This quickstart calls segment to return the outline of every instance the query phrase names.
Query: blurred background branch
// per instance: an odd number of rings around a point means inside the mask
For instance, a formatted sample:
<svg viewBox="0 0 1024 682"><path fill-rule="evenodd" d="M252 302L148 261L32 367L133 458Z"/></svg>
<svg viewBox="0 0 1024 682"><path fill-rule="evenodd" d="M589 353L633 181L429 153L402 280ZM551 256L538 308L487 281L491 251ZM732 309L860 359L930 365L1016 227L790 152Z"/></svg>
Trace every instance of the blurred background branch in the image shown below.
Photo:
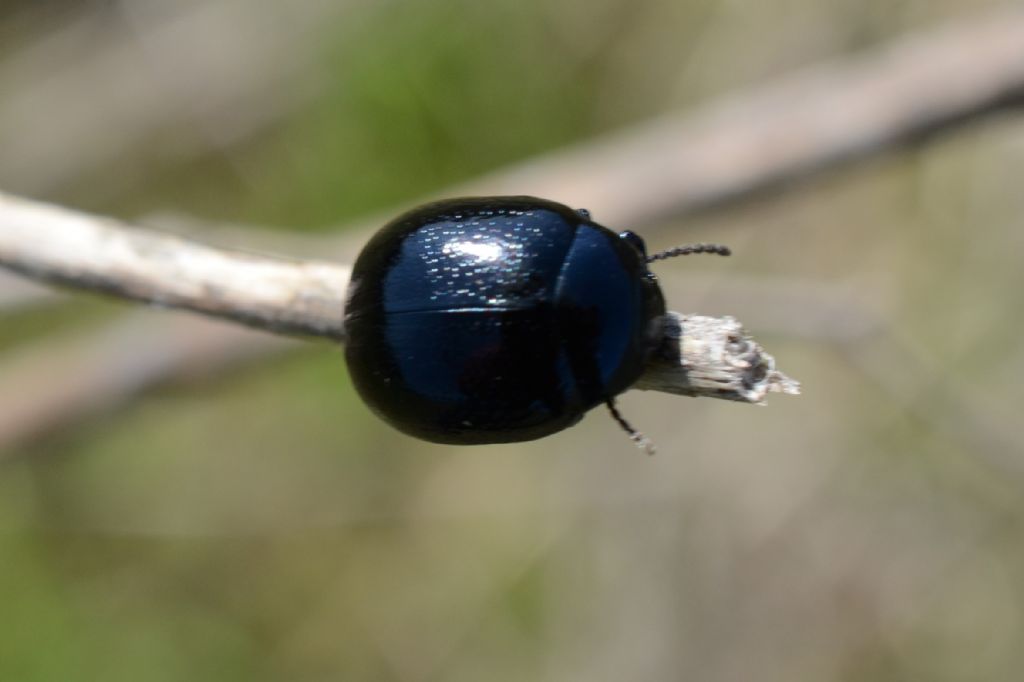
<svg viewBox="0 0 1024 682"><path fill-rule="evenodd" d="M344 13L347 3L305 0L284 8L274 3L239 0L185 1L170 3L136 2L119 5L116 22L107 23L88 11L66 11L58 29L27 45L0 66L0 88L7 94L0 102L0 138L3 142L0 173L7 181L6 190L31 194L58 192L98 168L116 161L135 147L188 127L190 135L175 136L176 144L165 151L182 160L208 152L210 147L225 147L253 135L308 101L317 92L318 80L311 77L317 56L316 30ZM140 175L124 174L121 183L134 183Z"/></svg>
<svg viewBox="0 0 1024 682"><path fill-rule="evenodd" d="M147 391L200 379L209 379L231 369L238 369L296 347L298 342L285 337L262 334L226 323L198 318L186 325L180 317L169 315L125 314L115 322L88 333L78 333L69 338L53 339L8 355L0 367L0 460L31 440L53 435L56 429L115 411Z"/></svg>
<svg viewBox="0 0 1024 682"><path fill-rule="evenodd" d="M882 154L977 121L981 117L1024 102L1024 9L1010 7L939 28L907 36L859 55L807 68L794 75L629 129L484 178L459 190L469 193L539 193L568 199L593 210L599 219L613 225L644 225L727 205L765 190L806 181L819 174L873 155Z"/></svg>

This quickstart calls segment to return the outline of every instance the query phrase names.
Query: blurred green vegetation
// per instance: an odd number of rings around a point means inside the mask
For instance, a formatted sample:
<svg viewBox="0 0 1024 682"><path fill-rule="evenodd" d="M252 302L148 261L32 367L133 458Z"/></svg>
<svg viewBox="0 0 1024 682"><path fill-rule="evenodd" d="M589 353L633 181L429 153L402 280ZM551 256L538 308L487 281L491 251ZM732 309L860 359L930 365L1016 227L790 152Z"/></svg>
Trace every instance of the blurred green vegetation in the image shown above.
<svg viewBox="0 0 1024 682"><path fill-rule="evenodd" d="M737 273L857 294L927 369L909 396L886 383L902 370L870 336L844 348L823 339L762 338L809 395L774 399L768 409L628 395L623 409L662 446L658 458L644 461L603 414L542 442L467 450L413 442L372 418L351 390L338 349L322 343L233 376L167 387L122 410L19 447L0 468L0 680L612 680L1016 680L1024 660L1024 504L1020 495L1021 433L1012 412L1021 402L1019 347L1019 302L1021 126L1012 120L823 180L806 190L663 229L657 240L730 242L740 254L729 267L685 262L702 280L663 278L673 308L698 309L707 292ZM499 167L937 21L998 3L646 1L361 2L315 35L324 88L300 109L246 141L177 162L162 152L174 138L138 150L50 197L129 218L168 208L205 218L317 233ZM42 339L95 327L126 310L124 305L78 296L70 303L4 316L0 350L9 355ZM980 437L960 416L967 408L985 416ZM103 2L79 10L103 22ZM27 44L23 38L0 48L0 59ZM111 190L132 174L142 178L127 191ZM757 320L754 301L747 310L718 311ZM27 21L45 38L46 19Z"/></svg>
<svg viewBox="0 0 1024 682"><path fill-rule="evenodd" d="M244 156L246 175L243 182L237 175L236 157L198 159L196 166L176 169L163 182L148 188L157 207L172 199L202 215L302 229L323 229L467 179L476 174L587 137L610 125L593 106L601 85L602 69L616 49L616 34L579 55L544 18L545 3L538 0L477 3L466 0L447 0L432 3L386 3L352 18L358 27L339 25L336 38L325 30L324 66L332 78L325 93L303 111L249 148L236 152Z"/></svg>

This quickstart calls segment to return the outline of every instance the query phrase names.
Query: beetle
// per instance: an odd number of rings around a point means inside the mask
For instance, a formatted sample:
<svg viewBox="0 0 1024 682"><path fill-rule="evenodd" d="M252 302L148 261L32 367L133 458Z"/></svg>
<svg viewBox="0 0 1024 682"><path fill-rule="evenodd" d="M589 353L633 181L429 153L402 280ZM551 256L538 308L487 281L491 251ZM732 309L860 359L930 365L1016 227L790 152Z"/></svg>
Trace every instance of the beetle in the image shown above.
<svg viewBox="0 0 1024 682"><path fill-rule="evenodd" d="M689 245L648 256L643 240L633 232L616 233L594 222L586 210L575 210L556 202L525 196L498 196L449 199L417 207L388 223L365 245L354 265L344 308L345 358L355 388L370 409L398 430L427 441L454 444L503 443L538 439L576 424L588 410L602 403L631 438L650 450L648 442L620 416L613 399L638 381L647 362L663 342L664 298L648 263L688 253L730 254L726 247L710 244Z"/></svg>

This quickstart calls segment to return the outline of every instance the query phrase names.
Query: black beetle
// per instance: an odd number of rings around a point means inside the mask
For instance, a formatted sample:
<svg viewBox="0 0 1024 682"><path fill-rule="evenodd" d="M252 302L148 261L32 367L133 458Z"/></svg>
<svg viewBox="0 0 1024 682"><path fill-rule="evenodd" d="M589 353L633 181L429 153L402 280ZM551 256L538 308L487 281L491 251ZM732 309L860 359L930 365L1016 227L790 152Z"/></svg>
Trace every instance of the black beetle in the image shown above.
<svg viewBox="0 0 1024 682"><path fill-rule="evenodd" d="M369 407L391 425L412 436L437 443L476 444L527 441L551 434L577 423L586 411L603 402L635 441L646 442L616 411L613 398L633 385L644 371L645 364L661 343L665 305L658 283L646 265L654 260L701 251L728 255L728 249L715 245L689 245L648 257L642 239L630 231L617 234L591 220L589 213L546 200L523 196L452 199L424 205L393 220L372 238L355 261L345 312L346 361L356 389Z"/></svg>

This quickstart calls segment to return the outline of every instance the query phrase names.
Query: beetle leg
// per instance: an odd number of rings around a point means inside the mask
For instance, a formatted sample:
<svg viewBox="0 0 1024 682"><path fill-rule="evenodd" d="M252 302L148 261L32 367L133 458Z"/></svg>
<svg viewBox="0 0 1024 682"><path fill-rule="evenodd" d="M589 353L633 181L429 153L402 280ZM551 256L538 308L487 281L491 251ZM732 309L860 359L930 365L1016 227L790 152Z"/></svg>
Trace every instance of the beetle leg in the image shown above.
<svg viewBox="0 0 1024 682"><path fill-rule="evenodd" d="M632 426L621 414L615 405L614 398L609 398L605 401L612 417L627 434L637 445L641 449L645 451L647 455L653 455L656 451L653 442Z"/></svg>

